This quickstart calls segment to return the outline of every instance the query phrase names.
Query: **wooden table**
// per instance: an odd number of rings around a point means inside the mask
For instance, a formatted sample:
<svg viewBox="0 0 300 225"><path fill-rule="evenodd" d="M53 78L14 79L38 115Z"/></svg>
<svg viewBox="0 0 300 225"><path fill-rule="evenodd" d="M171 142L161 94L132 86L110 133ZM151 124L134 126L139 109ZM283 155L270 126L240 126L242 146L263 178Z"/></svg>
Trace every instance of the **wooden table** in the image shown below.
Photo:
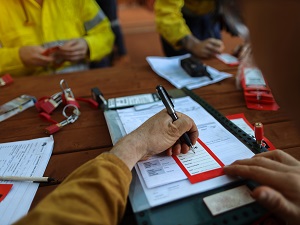
<svg viewBox="0 0 300 225"><path fill-rule="evenodd" d="M93 70L84 72L50 76L25 77L16 79L12 85L0 88L0 105L14 98L23 94L33 95L38 98L51 95L57 92L61 91L59 84L61 79L65 79L76 97L91 97L91 88L96 87L100 88L106 98L118 97L128 95L155 92L155 88L158 84L162 84L167 89L175 88L170 83L156 75L146 63L143 65ZM100 110L92 109L87 103L81 103L81 116L75 123L67 126L54 135L55 144L52 156L45 172L45 176L50 176L62 181L67 176L75 169L84 163L98 155L112 148L112 144L106 123L103 114ZM230 78L216 84L192 90L209 103L223 114L227 115L239 113L244 113L246 117L252 124L259 121L263 123L265 128L265 135L277 148L285 150L300 160L300 143L299 134L295 128L292 121L289 120L285 111L281 109L277 111L259 111L247 109L245 103L242 91L235 89L235 78ZM5 121L1 122L0 126L1 142L18 141L48 136L44 133L44 128L50 125L38 117L38 111L33 107ZM58 185L40 186L32 204L31 209L48 194L55 189ZM210 60L206 62L217 69L235 74L236 68L229 67L216 60ZM135 222L129 207L125 215L123 224L134 224ZM61 114L62 106L54 112L52 117L58 121L63 119Z"/></svg>

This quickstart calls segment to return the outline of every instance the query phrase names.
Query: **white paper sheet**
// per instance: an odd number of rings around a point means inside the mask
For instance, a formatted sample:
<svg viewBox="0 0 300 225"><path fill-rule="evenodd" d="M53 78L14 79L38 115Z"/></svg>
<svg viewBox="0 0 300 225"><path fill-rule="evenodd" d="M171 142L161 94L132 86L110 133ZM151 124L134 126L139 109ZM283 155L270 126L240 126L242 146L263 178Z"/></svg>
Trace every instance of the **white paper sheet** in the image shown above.
<svg viewBox="0 0 300 225"><path fill-rule="evenodd" d="M43 176L45 170L51 156L53 149L54 141L52 136L49 137L17 142L5 143L0 144L0 176L28 176L39 177ZM20 181L22 182L0 181L0 183L8 183L14 185L4 200L0 204L0 221L1 225L8 225L13 223L23 216L27 214L38 187L38 183Z"/></svg>
<svg viewBox="0 0 300 225"><path fill-rule="evenodd" d="M148 188L151 188L159 186L177 181L182 180L187 178L183 171L180 168L176 162L172 157L166 156L154 156L150 159L145 161L142 161L138 163L138 167L139 167L143 178Z"/></svg>
<svg viewBox="0 0 300 225"><path fill-rule="evenodd" d="M246 133L250 136L254 138L255 138L254 130L247 124L243 118L240 118L236 119L231 119L231 123L232 122L236 125Z"/></svg>
<svg viewBox="0 0 300 225"><path fill-rule="evenodd" d="M197 88L201 87L218 82L224 79L228 78L232 76L231 74L219 71L207 65L207 71L210 73L213 80L211 80L207 77L192 77L187 74L183 69L180 64L180 60L186 58L190 56L190 53L182 56L168 57L160 57L150 56L146 58L146 59L153 70L155 72L160 76L168 81L177 88L179 89L183 87L186 87L191 90Z"/></svg>

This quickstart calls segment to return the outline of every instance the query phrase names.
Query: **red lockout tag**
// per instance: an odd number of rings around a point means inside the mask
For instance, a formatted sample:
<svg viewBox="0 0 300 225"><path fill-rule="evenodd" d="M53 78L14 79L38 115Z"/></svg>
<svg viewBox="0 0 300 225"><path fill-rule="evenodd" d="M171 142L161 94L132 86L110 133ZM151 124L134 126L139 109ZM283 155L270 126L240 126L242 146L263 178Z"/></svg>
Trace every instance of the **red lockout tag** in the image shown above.
<svg viewBox="0 0 300 225"><path fill-rule="evenodd" d="M270 89L261 72L258 68L254 67L243 67L242 69L241 67L242 74L241 72L242 77L241 82L244 93L245 100L248 108L252 109L261 110L270 110L275 111L279 109L279 107L274 98Z"/></svg>

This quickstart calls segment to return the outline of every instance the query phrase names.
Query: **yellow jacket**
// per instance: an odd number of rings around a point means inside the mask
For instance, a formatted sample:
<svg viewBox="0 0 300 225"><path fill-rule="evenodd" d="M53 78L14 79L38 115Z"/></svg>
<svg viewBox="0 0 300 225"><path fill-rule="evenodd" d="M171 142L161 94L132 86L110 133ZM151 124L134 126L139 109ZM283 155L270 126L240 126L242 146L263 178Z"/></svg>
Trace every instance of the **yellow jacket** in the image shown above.
<svg viewBox="0 0 300 225"><path fill-rule="evenodd" d="M187 12L192 16L203 15L213 11L215 6L214 1L212 0L156 0L154 5L155 13L155 17L157 29L164 39L168 41L172 46L177 47L178 41L186 36L191 34L190 30L186 24L182 14L182 9Z"/></svg>
<svg viewBox="0 0 300 225"><path fill-rule="evenodd" d="M77 224L86 225L115 225L119 224L123 216L125 210L129 188L132 177L131 173L127 166L118 158L114 155L109 153L104 153L83 165L76 170L50 194L42 201L26 216L14 224L17 225L39 225L43 224L52 225L73 225Z"/></svg>
<svg viewBox="0 0 300 225"><path fill-rule="evenodd" d="M58 42L63 42L71 39L83 37L88 44L89 50L89 59L93 61L101 59L112 51L114 37L110 27L109 21L94 0L43 0L43 8L34 0L0 0L0 74L9 73L14 76L29 75L45 72L45 68L26 68L23 64L19 56L19 49L21 46L44 45L50 46Z"/></svg>

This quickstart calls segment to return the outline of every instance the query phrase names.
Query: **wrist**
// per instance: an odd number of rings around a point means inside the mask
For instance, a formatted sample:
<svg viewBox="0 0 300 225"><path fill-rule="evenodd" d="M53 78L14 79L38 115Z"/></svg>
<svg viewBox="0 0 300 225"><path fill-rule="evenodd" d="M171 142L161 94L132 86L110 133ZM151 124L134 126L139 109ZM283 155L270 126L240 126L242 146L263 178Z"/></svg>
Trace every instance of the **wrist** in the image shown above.
<svg viewBox="0 0 300 225"><path fill-rule="evenodd" d="M133 132L123 138L115 145L111 151L114 154L124 162L128 167L131 170L138 161L145 155L147 150L146 149L145 142L144 142L140 140L144 140L140 135L138 132L133 131Z"/></svg>
<svg viewBox="0 0 300 225"><path fill-rule="evenodd" d="M197 44L198 45L200 42L197 38L192 35L188 35L186 36L182 39L179 41L181 42L179 42L182 47L186 50L192 53L193 53L194 50Z"/></svg>

